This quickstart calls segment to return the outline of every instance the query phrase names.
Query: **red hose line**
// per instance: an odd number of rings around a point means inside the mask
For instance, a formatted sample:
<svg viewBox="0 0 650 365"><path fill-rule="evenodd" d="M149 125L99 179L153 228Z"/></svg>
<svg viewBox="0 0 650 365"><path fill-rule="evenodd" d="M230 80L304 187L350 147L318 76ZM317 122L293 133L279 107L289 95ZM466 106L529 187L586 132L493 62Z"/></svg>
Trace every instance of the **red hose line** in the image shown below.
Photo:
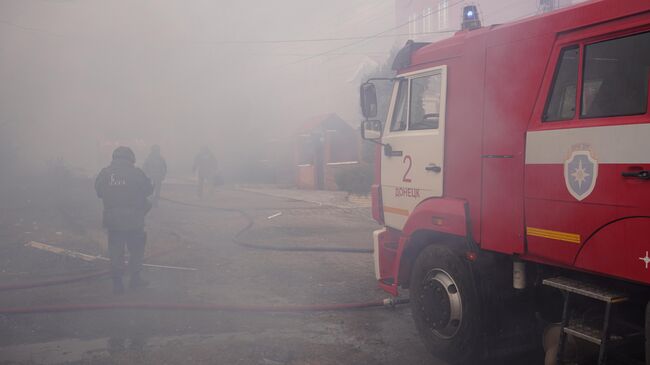
<svg viewBox="0 0 650 365"><path fill-rule="evenodd" d="M197 204L180 201L163 197L159 199L165 201L175 204L192 207L204 208L219 211L238 213L242 217L247 220L247 224L242 229L237 232L232 240L232 242L242 247L253 249L272 251L291 252L326 252L349 253L373 253L374 249L343 247L313 246L289 246L265 244L257 244L244 241L240 238L255 225L255 221L245 210L234 208L223 208L207 205ZM301 208L291 208L294 209L303 209Z"/></svg>
<svg viewBox="0 0 650 365"><path fill-rule="evenodd" d="M222 211L238 213L247 220L246 226L239 231L231 241L243 247L254 249L277 251L300 252L331 252L354 253L372 253L374 249L367 249L344 247L332 247L310 246L305 247L297 246L284 246L257 244L246 242L240 239L242 235L253 227L255 221L245 211L233 208L221 208L212 206L189 203L161 197L161 200L176 204ZM111 274L109 270L104 270L84 275L34 282L9 284L0 286L0 292L6 291L45 287L67 284L91 279ZM151 255L146 258L149 259L167 254L180 248L171 248Z"/></svg>
<svg viewBox="0 0 650 365"><path fill-rule="evenodd" d="M27 314L48 313L56 313L88 311L124 309L141 310L174 310L197 311L217 311L240 312L313 312L350 310L385 306L390 307L401 304L407 303L408 299L387 299L385 300L355 303L334 304L294 305L244 305L210 304L154 303L118 303L84 304L53 305L45 306L21 307L10 307L0 308L0 314L9 315Z"/></svg>
<svg viewBox="0 0 650 365"><path fill-rule="evenodd" d="M102 270L100 271L94 271L90 273L82 275L70 277L66 277L41 281L9 284L0 286L0 292L5 291L27 289L44 287L60 285L83 281L109 275L111 270ZM147 257L149 259L162 256L179 249L180 248L172 248L170 249L159 251Z"/></svg>
<svg viewBox="0 0 650 365"><path fill-rule="evenodd" d="M26 289L43 287L59 285L77 282L91 279L107 275L111 272L108 270L102 270L104 271L94 272L88 274L72 277L34 282L23 283L19 283L4 285L0 286L0 292L4 291Z"/></svg>

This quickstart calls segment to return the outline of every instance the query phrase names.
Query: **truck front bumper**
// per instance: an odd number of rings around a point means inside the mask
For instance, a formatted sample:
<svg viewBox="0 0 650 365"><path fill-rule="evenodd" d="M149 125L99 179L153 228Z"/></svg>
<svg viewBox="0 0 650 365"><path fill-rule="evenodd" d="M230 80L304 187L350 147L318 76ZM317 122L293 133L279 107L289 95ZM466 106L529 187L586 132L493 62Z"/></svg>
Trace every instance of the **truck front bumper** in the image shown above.
<svg viewBox="0 0 650 365"><path fill-rule="evenodd" d="M387 227L385 227L373 232L375 275L379 285L386 292L394 296L398 296L398 287L399 253L398 251L400 232Z"/></svg>

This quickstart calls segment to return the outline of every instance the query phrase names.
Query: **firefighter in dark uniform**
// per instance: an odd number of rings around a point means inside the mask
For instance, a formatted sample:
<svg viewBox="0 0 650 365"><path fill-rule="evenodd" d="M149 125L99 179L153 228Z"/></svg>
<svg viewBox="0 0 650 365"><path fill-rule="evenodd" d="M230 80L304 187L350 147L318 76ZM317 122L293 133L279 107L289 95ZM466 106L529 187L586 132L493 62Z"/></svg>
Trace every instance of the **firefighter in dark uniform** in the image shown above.
<svg viewBox="0 0 650 365"><path fill-rule="evenodd" d="M147 198L153 193L153 186L150 180L141 169L135 167L135 155L129 147L119 147L113 152L111 164L100 172L96 179L95 186L98 197L102 199L104 208L103 213L103 226L108 230L108 248L111 266L111 273L113 281L113 290L115 294L122 294L124 290L122 279L124 273L125 245L129 253L129 270L130 278L129 287L134 288L143 287L149 284L140 277L146 239L146 234L144 230L145 216L151 208L151 204Z"/></svg>
<svg viewBox="0 0 650 365"><path fill-rule="evenodd" d="M162 183L166 176L167 170L167 165L165 160L162 156L160 150L160 146L156 145L152 145L150 153L141 167L145 173L151 180L153 182L154 188L153 198L152 202L154 206L157 206L160 196Z"/></svg>

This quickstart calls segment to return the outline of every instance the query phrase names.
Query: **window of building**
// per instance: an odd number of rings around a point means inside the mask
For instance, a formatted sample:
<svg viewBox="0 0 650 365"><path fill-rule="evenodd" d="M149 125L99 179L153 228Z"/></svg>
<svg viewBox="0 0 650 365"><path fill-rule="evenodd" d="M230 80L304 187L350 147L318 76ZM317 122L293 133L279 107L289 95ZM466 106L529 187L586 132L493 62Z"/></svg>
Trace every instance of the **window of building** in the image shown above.
<svg viewBox="0 0 650 365"><path fill-rule="evenodd" d="M647 110L648 94L648 71L650 67L650 32L649 32L591 44L585 47L585 53L583 79L583 88L581 104L581 118L594 118L645 114Z"/></svg>
<svg viewBox="0 0 650 365"><path fill-rule="evenodd" d="M556 8L555 4L555 0L540 0L539 3L539 7L540 11L545 12L549 12L555 9Z"/></svg>
<svg viewBox="0 0 650 365"><path fill-rule="evenodd" d="M399 84L392 118L390 127L390 131L401 131L405 130L407 125L408 93L408 79L402 79Z"/></svg>
<svg viewBox="0 0 650 365"><path fill-rule="evenodd" d="M438 5L438 29L441 30L446 29L448 28L449 8L449 0L439 0Z"/></svg>
<svg viewBox="0 0 650 365"><path fill-rule="evenodd" d="M440 72L436 74L415 78L411 80L411 97L409 119L410 121L409 130L437 129L439 124L440 112L442 80Z"/></svg>
<svg viewBox="0 0 650 365"><path fill-rule="evenodd" d="M417 29L417 15L418 14L414 13L409 16L409 36L411 39L415 38L416 33L418 32Z"/></svg>
<svg viewBox="0 0 650 365"><path fill-rule="evenodd" d="M423 33L427 33L432 32L432 8L429 7L422 10L422 26L423 24L422 31Z"/></svg>
<svg viewBox="0 0 650 365"><path fill-rule="evenodd" d="M546 105L543 122L573 119L575 115L576 103L576 94L578 78L578 66L579 50L578 46L573 46L564 49L561 51L553 82L552 90Z"/></svg>

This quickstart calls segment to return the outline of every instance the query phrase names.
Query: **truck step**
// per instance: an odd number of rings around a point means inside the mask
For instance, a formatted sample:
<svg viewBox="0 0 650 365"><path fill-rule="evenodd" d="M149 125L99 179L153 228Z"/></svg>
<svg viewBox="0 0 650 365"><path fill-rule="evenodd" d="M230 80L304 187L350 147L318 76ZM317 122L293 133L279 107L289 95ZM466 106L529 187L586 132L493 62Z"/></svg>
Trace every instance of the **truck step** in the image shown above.
<svg viewBox="0 0 650 365"><path fill-rule="evenodd" d="M600 346L602 343L602 330L591 326L580 321L571 321L564 329L565 333L576 337ZM643 329L622 327L618 329L620 333L609 333L607 341L609 345L615 345L623 343L627 341L643 337Z"/></svg>
<svg viewBox="0 0 650 365"><path fill-rule="evenodd" d="M597 365L603 365L606 363L607 351L609 347L613 347L627 341L627 339L636 337L633 331L625 331L626 335L623 336L612 333L615 326L610 324L615 322L612 316L612 308L615 304L627 301L628 297L623 293L610 290L590 283L564 277L556 277L543 280L543 284L561 290L564 294L564 300L559 347L556 360L556 364L563 364L564 350L567 333L568 334L595 344L599 346L598 360ZM587 297L604 303L605 307L604 316L602 320L602 329L593 328L582 320L571 318L570 304L572 295L577 295Z"/></svg>
<svg viewBox="0 0 650 365"><path fill-rule="evenodd" d="M570 325L564 328L565 333L598 345L600 346L602 343L602 331L599 329L578 324L579 325ZM609 339L610 343L622 340L621 336L610 334Z"/></svg>
<svg viewBox="0 0 650 365"><path fill-rule="evenodd" d="M586 327L582 326L575 326L570 325L564 328L565 333L576 337L589 342L596 344L600 346L602 343L602 339L601 341L602 334L600 330L593 328Z"/></svg>
<svg viewBox="0 0 650 365"><path fill-rule="evenodd" d="M625 294L617 292L588 283L564 277L556 277L554 278L544 279L542 284L552 287L571 293L588 297L590 298L608 303L619 303L628 300L628 298Z"/></svg>

